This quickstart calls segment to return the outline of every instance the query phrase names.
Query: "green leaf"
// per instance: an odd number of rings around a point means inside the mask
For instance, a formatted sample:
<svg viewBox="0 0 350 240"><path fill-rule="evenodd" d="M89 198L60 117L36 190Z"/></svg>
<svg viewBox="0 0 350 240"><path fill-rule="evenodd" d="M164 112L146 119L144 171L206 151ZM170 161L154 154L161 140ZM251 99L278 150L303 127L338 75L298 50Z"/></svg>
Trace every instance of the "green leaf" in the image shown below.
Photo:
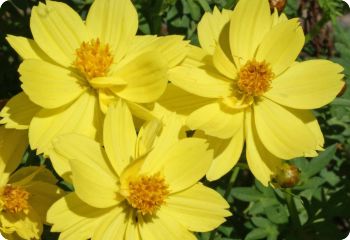
<svg viewBox="0 0 350 240"><path fill-rule="evenodd" d="M277 224L281 224L288 223L288 214L286 209L285 206L280 205L276 205L265 209L265 213L269 220L274 223Z"/></svg>
<svg viewBox="0 0 350 240"><path fill-rule="evenodd" d="M203 9L205 10L203 11L210 12L211 12L211 9L207 1L205 0L196 0L202 8Z"/></svg>
<svg viewBox="0 0 350 240"><path fill-rule="evenodd" d="M232 189L232 196L242 201L246 201L250 202L251 201L255 201L260 200L263 196L260 192L252 188L241 187L237 187Z"/></svg>
<svg viewBox="0 0 350 240"><path fill-rule="evenodd" d="M336 106L350 107L350 99L340 98L336 98L331 104L331 105Z"/></svg>
<svg viewBox="0 0 350 240"><path fill-rule="evenodd" d="M263 239L267 237L268 236L268 232L265 230L267 229L257 228L255 229L254 229L250 232L249 232L245 238L245 240L252 240Z"/></svg>
<svg viewBox="0 0 350 240"><path fill-rule="evenodd" d="M254 224L258 227L263 228L265 228L271 225L271 223L268 219L261 217L252 217L252 219L251 219Z"/></svg>
<svg viewBox="0 0 350 240"><path fill-rule="evenodd" d="M190 13L191 16L193 20L198 21L201 17L201 10L200 8L194 0L187 0L188 5Z"/></svg>
<svg viewBox="0 0 350 240"><path fill-rule="evenodd" d="M336 145L332 145L334 146L329 147L317 157L313 159L312 160L309 165L306 171L303 172L304 175L308 177L310 177L318 173L319 172L328 165L329 162L331 161L335 154L336 150Z"/></svg>

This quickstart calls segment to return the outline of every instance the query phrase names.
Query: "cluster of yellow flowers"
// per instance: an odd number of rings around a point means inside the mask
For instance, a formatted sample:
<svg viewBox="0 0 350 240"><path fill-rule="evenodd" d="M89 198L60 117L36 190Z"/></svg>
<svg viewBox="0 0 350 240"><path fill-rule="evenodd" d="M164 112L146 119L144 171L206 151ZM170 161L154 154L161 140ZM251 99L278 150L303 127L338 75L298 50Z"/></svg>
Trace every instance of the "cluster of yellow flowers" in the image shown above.
<svg viewBox="0 0 350 240"><path fill-rule="evenodd" d="M288 20L284 14L271 13L268 0L240 0L233 11L214 9L212 13L205 13L197 28L201 47L192 46L180 36L137 36L138 16L131 0L95 0L85 20L64 3L48 1L33 8L30 23L34 40L16 36L8 36L7 40L23 59L19 69L23 92L11 98L0 114L0 232L10 239L40 239L44 223L52 225L52 231L61 233L58 239L175 240L197 239L193 233L214 230L230 215L228 203L221 195L198 182L205 176L210 181L218 179L231 170L241 156L244 144L249 168L258 180L267 186L284 160L302 156L316 156L324 144L322 132L311 110L323 106L333 100L344 84L341 66L326 60L295 61L304 44L304 35L297 18ZM56 178L44 167L19 167L24 152L28 145L39 154L50 159L57 174L74 185L75 192L65 193L56 186ZM196 130L192 138L186 135L187 130Z"/></svg>

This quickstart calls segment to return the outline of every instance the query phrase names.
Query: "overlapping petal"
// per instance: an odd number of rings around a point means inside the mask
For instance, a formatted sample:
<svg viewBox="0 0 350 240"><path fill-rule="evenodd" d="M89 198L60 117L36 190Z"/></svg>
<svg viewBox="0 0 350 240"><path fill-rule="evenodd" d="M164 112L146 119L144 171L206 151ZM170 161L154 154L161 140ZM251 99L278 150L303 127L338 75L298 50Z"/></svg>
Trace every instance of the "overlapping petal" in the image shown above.
<svg viewBox="0 0 350 240"><path fill-rule="evenodd" d="M158 99L164 92L166 88L167 82L167 62L163 60L161 54L157 52L151 52L142 52L136 56L130 59L120 62L114 74L118 77L122 79L127 82L127 86L123 88L118 88L112 89L118 96L127 100L138 103L145 103L152 102Z"/></svg>
<svg viewBox="0 0 350 240"><path fill-rule="evenodd" d="M288 107L300 109L313 109L322 107L332 101L340 91L344 85L343 76L341 73L343 71L343 67L335 63L333 63L327 60L311 60L295 64L277 78L272 81L272 88L264 95L272 100Z"/></svg>
<svg viewBox="0 0 350 240"><path fill-rule="evenodd" d="M175 144L167 151L163 155L158 157L158 160L154 158L152 159L151 155L148 155L142 168L140 173L154 174L160 171L164 176L169 186L169 190L173 193L183 190L193 185L203 177L207 171L213 159L213 151L208 149L208 145L204 139L194 138L187 138L179 141Z"/></svg>
<svg viewBox="0 0 350 240"><path fill-rule="evenodd" d="M119 62L126 54L137 31L138 25L138 16L136 10L131 1L127 0L109 1L111 0L95 0L93 3L89 11L86 21L87 28L91 31L95 38L99 38L104 43L109 45L112 50L115 62Z"/></svg>
<svg viewBox="0 0 350 240"><path fill-rule="evenodd" d="M253 58L257 48L263 39L270 29L272 25L272 21L270 13L270 7L268 1L254 0L240 0L237 4L233 12L232 17L230 23L230 35L229 39L232 56L235 60L236 65L239 67L245 64L245 62Z"/></svg>
<svg viewBox="0 0 350 240"><path fill-rule="evenodd" d="M202 66L201 68L194 68L190 66L179 66L169 70L169 79L175 86L179 87L188 92L202 97L213 98L220 98L228 96L231 94L231 82L225 77L220 74L214 69L206 66Z"/></svg>
<svg viewBox="0 0 350 240"><path fill-rule="evenodd" d="M215 7L212 13L206 12L203 16L201 20L198 25L198 36L201 47L208 53L212 55L214 53L216 46L219 42L219 38L230 19L232 14L232 10L224 10L221 12Z"/></svg>
<svg viewBox="0 0 350 240"><path fill-rule="evenodd" d="M294 19L282 22L273 27L266 35L262 41L260 45L256 54L256 61L265 61L271 64L272 70L276 77L277 76L284 71L293 64L297 57L301 51L304 45L305 39L302 28L299 25L298 19Z"/></svg>
<svg viewBox="0 0 350 240"><path fill-rule="evenodd" d="M55 108L60 107L73 101L81 95L86 88L84 81L79 75L67 69L40 60L28 59L23 62L20 66L19 71L21 75L22 87L23 90L34 103L45 108Z"/></svg>
<svg viewBox="0 0 350 240"><path fill-rule="evenodd" d="M246 113L245 121L246 151L246 156L248 164L250 170L253 174L263 185L268 186L272 176L275 175L278 169L282 165L282 160L273 155L266 149L256 133L256 128L254 124L254 119L251 112L248 110Z"/></svg>
<svg viewBox="0 0 350 240"><path fill-rule="evenodd" d="M0 187L7 183L10 174L17 168L21 161L25 151L28 146L28 136L27 138L28 131L24 130L7 129L3 126L0 126Z"/></svg>
<svg viewBox="0 0 350 240"><path fill-rule="evenodd" d="M80 46L83 41L90 40L90 35L79 15L74 10L64 3L52 1L47 1L46 5L41 3L37 6L33 7L30 22L30 27L35 41L44 52L52 59L59 64L66 67L70 67L74 60L75 52Z"/></svg>
<svg viewBox="0 0 350 240"><path fill-rule="evenodd" d="M56 232L61 232L60 238L67 240L84 239L88 239L92 237L93 233L99 224L102 220L101 215L102 216L110 211L110 209L100 209L92 207L88 205L77 197L76 193L71 193L53 204L53 205L49 210L47 214L47 218L49 223L53 224L51 231Z"/></svg>
<svg viewBox="0 0 350 240"><path fill-rule="evenodd" d="M43 109L37 113L30 124L29 133L29 138L30 144L33 149L37 149L37 154L43 153L47 154L52 148L52 141L55 137L72 132L94 138L99 138L99 134L101 134L102 122L102 114L99 109L98 103L95 94L89 92L85 92L75 102L70 105L55 109Z"/></svg>
<svg viewBox="0 0 350 240"><path fill-rule="evenodd" d="M41 108L29 100L28 96L21 92L10 99L1 111L0 114L1 119L0 124L5 124L6 128L24 129L28 129L31 121L34 116Z"/></svg>
<svg viewBox="0 0 350 240"><path fill-rule="evenodd" d="M103 140L106 152L111 164L118 175L120 175L125 167L135 158L136 133L131 113L126 103L122 100L118 100L110 105L105 117L104 126Z"/></svg>
<svg viewBox="0 0 350 240"><path fill-rule="evenodd" d="M222 197L220 194L213 190L200 184L196 184L188 189L172 195L167 199L166 206L164 206L164 211L167 215L171 215L177 221L191 231L200 232L206 232L214 229L225 221L224 217L231 216L230 212L226 210L229 206L227 202Z"/></svg>
<svg viewBox="0 0 350 240"><path fill-rule="evenodd" d="M73 134L59 137L54 143L55 150L61 155L69 160L73 175L73 182L76 194L85 202L94 207L101 208L106 208L114 206L120 202L120 198L118 198L118 187L117 183L118 179L116 175L112 172L109 161L102 148L98 143L86 137Z"/></svg>
<svg viewBox="0 0 350 240"><path fill-rule="evenodd" d="M290 159L304 155L310 151L315 150L317 146L316 138L304 122L296 115L295 115L286 108L267 99L265 99L254 106L254 122L260 139L263 144L271 153L280 158L285 159Z"/></svg>
<svg viewBox="0 0 350 240"><path fill-rule="evenodd" d="M232 137L238 130L242 126L244 112L239 110L233 110L229 109L225 106L217 102L214 102L203 107L195 111L188 117L187 121L187 125L189 128L194 130L197 129L203 130L208 135L220 138L225 139Z"/></svg>

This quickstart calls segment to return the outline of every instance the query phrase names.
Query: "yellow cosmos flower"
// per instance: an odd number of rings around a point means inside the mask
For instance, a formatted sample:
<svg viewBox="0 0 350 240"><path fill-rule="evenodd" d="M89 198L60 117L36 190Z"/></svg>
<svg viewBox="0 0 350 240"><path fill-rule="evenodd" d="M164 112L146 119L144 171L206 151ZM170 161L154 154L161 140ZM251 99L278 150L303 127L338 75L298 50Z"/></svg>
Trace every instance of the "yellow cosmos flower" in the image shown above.
<svg viewBox="0 0 350 240"><path fill-rule="evenodd" d="M158 37L154 36L136 36L138 25L138 18L136 10L130 0L95 0L90 9L85 22L81 20L80 16L64 3L49 1L45 4L41 3L32 9L30 25L34 40L8 35L7 40L24 60L19 69L21 75L22 87L25 94L21 93L13 98L0 114L0 122L9 127L24 129L29 128L29 140L32 149L36 149L38 154L43 153L51 158L57 172L62 176L67 172L68 164L61 161L53 154L51 141L54 137L71 132L88 136L99 140L102 124L102 112L106 111L108 105L114 98L121 98L126 101L133 114L143 119L149 119L155 117L145 108L140 104L154 102L162 95L167 85L167 73L168 69L178 64L186 55L187 42L183 41L181 36Z"/></svg>
<svg viewBox="0 0 350 240"><path fill-rule="evenodd" d="M266 186L282 160L302 156L315 156L322 148L324 140L317 121L310 110L321 107L333 100L344 85L341 66L326 60L313 60L302 62L295 62L304 44L304 35L297 19L288 20L285 15L271 14L268 0L240 0L234 11L214 9L213 13L206 13L197 27L200 43L203 49L193 47L188 59L180 66L170 70L170 79L174 85L188 92L211 100L211 102L193 112L186 121L189 128L203 130L209 137L218 151L217 156L207 174L209 180L216 180L230 170L238 160L245 142L248 165L256 178Z"/></svg>
<svg viewBox="0 0 350 240"><path fill-rule="evenodd" d="M192 231L210 231L220 225L230 213L226 210L229 206L225 200L216 192L198 182L205 174L212 160L212 151L207 150L208 146L203 139L190 138L179 140L179 134L182 124L175 118L169 119L168 123L159 134L159 123L152 121L142 127L137 137L135 132L131 114L124 101L119 101L110 106L104 125L104 148L94 141L82 136L71 134L60 137L54 144L55 148L60 154L68 159L72 168L75 191L55 203L48 212L48 221L53 224L52 231L61 232L60 239L125 239L132 240L143 239L147 240L174 239L196 239Z"/></svg>
<svg viewBox="0 0 350 240"><path fill-rule="evenodd" d="M46 213L48 209L56 200L62 196L57 186L55 185L56 181L50 172L40 167L30 167L22 168L12 174L13 171L17 168L21 161L24 152L28 145L27 131L10 129L5 129L2 125L0 128L0 217L0 233L8 239L40 239L43 229L43 224L46 223Z"/></svg>

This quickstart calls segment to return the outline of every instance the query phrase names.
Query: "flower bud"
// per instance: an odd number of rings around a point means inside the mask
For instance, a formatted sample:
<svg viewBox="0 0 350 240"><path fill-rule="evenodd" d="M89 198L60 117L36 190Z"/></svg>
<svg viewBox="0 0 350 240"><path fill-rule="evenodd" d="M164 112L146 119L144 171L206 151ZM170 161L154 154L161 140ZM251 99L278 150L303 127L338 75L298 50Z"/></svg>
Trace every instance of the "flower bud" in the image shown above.
<svg viewBox="0 0 350 240"><path fill-rule="evenodd" d="M274 10L276 8L280 14L283 11L287 3L287 0L269 0L271 10Z"/></svg>
<svg viewBox="0 0 350 240"><path fill-rule="evenodd" d="M298 184L300 177L300 172L298 168L295 165L284 163L278 170L277 174L272 177L272 182L277 186L283 188L289 188L293 187Z"/></svg>

